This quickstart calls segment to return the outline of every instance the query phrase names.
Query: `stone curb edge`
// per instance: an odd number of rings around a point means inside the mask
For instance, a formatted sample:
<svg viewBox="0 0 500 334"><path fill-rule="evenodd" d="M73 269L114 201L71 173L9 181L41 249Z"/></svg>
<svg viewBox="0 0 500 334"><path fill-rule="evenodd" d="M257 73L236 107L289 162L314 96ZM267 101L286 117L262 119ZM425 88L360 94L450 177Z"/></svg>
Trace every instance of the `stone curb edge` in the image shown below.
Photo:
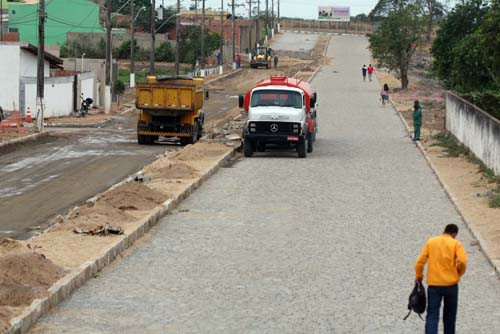
<svg viewBox="0 0 500 334"><path fill-rule="evenodd" d="M317 67L311 76L308 80L309 83L311 83L317 74L318 74L322 67L322 65L318 65ZM332 35L329 35L328 42L327 40L326 46L323 53L323 57L324 59L327 55L327 54L332 37Z"/></svg>
<svg viewBox="0 0 500 334"><path fill-rule="evenodd" d="M62 123L53 125L48 124L44 125L49 128L99 128L107 125L111 123L112 119L108 119L97 123L81 124Z"/></svg>
<svg viewBox="0 0 500 334"><path fill-rule="evenodd" d="M417 147L431 169L436 178L443 188L447 196L450 200L467 228L474 238L478 241L481 251L484 255L495 271L498 277L500 278L500 261L493 259L488 253L484 246L487 243L480 237L480 233L476 229L465 217L462 211L462 209L457 200L453 197L452 193L440 175L437 169L429 156L420 142L416 142L416 147ZM405 127L408 133L409 137L411 137L411 129L408 124L404 117L397 109L394 104L392 100L390 100L391 105Z"/></svg>
<svg viewBox="0 0 500 334"><path fill-rule="evenodd" d="M6 334L22 334L27 332L36 322L39 318L48 313L51 308L57 305L71 295L73 291L77 289L99 272L145 234L163 217L172 211L178 204L192 193L214 174L218 171L221 166L228 160L233 157L238 147L235 147L227 153L211 168L206 173L200 177L174 199L168 200L160 207L155 209L144 222L128 235L116 243L101 257L83 264L80 268L74 270L57 282L48 290L49 296L42 299L37 299L33 301L30 307L17 317L11 320L11 325Z"/></svg>
<svg viewBox="0 0 500 334"><path fill-rule="evenodd" d="M19 145L35 141L39 139L44 138L50 136L51 133L49 131L47 132L37 133L26 136L19 138L13 139L3 143L0 143L0 151L14 145Z"/></svg>

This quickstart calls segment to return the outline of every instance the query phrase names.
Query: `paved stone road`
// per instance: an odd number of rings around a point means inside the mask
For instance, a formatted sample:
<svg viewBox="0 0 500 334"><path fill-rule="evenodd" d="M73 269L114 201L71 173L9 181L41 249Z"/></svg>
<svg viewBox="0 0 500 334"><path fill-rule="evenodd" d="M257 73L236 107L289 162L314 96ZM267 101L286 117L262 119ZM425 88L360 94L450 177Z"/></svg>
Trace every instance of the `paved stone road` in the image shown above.
<svg viewBox="0 0 500 334"><path fill-rule="evenodd" d="M153 230L150 238L133 250L121 261L107 269L100 277L89 282L41 322L33 333L338 333L415 333L423 331L423 323L415 315L403 323L407 299L413 283L413 263L427 237L440 233L446 223L458 223L462 228L459 238L466 245L470 259L470 267L461 285L458 329L460 333L500 333L500 285L497 277L478 248L470 246L471 237L423 158L405 134L398 118L392 110L378 106L379 83L362 83L360 67L368 61L367 40L362 37L340 36L333 38L329 54L333 58L331 66L325 66L313 83L319 93L321 130L315 152L306 159L298 159L291 153L265 153L222 170L180 206L178 211L162 220Z"/></svg>

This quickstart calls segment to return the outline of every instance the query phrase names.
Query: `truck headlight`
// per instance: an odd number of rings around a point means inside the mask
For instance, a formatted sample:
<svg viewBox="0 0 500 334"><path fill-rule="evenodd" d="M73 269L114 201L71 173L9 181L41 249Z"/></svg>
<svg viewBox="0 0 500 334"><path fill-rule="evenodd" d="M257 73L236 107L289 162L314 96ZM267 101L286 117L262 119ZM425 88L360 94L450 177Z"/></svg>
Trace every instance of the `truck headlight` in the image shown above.
<svg viewBox="0 0 500 334"><path fill-rule="evenodd" d="M299 124L293 124L293 133L297 133L298 134L300 130L300 128Z"/></svg>
<svg viewBox="0 0 500 334"><path fill-rule="evenodd" d="M250 132L256 132L256 124L254 123L249 123L249 128Z"/></svg>

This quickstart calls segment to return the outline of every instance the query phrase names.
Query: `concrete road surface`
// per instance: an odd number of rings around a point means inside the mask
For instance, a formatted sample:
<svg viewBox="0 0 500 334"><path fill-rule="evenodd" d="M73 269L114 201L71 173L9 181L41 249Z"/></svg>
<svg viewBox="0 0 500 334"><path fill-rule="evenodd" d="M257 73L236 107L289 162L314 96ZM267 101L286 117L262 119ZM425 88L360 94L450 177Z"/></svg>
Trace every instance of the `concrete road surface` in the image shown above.
<svg viewBox="0 0 500 334"><path fill-rule="evenodd" d="M414 281L413 264L426 239L441 232L447 223L456 223L462 228L459 237L468 250L469 268L460 285L458 333L500 333L500 286L498 278L479 249L470 245L472 238L418 150L406 135L400 120L392 109L380 107L378 100L379 82L362 82L360 66L370 61L365 37L335 36L329 50L333 65L325 66L314 81L320 101L320 134L314 153L303 159L298 159L295 153L267 152L242 161L219 172L152 230L149 238L128 253L126 257L104 271L101 276L89 282L39 323L32 333L334 333L422 333L424 324L415 314L404 322L408 297Z"/></svg>
<svg viewBox="0 0 500 334"><path fill-rule="evenodd" d="M276 50L285 51L299 51L303 52L310 51L314 48L318 40L319 36L318 34L311 34L289 33L278 35L278 39L272 43L272 48Z"/></svg>
<svg viewBox="0 0 500 334"><path fill-rule="evenodd" d="M38 232L30 228L46 224L58 214L66 214L69 208L84 201L140 169L165 150L165 146L137 146L135 130L136 117L118 116L109 127L102 129L66 129L59 136L38 144L28 144L12 152L0 155L0 237L27 238Z"/></svg>

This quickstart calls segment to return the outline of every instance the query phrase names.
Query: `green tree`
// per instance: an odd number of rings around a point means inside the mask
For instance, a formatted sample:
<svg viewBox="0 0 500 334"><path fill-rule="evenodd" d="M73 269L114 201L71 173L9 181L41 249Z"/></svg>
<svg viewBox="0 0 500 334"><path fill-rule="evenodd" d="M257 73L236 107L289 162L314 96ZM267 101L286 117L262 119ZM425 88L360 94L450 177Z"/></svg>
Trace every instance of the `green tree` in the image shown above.
<svg viewBox="0 0 500 334"><path fill-rule="evenodd" d="M413 6L408 6L391 12L381 25L378 30L371 35L369 39L371 52L377 60L379 66L384 66L391 70L396 71L400 77L402 89L407 89L409 81L408 76L409 65L416 49L422 39L422 20L419 15L418 9Z"/></svg>
<svg viewBox="0 0 500 334"><path fill-rule="evenodd" d="M180 58L181 62L190 64L194 65L201 57L201 35L198 27L193 26L184 27L180 32L179 39L179 50ZM211 56L220 46L221 38L219 34L207 34L205 37L205 57Z"/></svg>
<svg viewBox="0 0 500 334"><path fill-rule="evenodd" d="M450 81L450 77L457 50L453 51L461 41L468 35L474 32L482 22L487 11L486 2L483 0L469 0L456 6L441 23L437 36L433 44L431 51L434 59L433 66L437 76L449 86L454 86Z"/></svg>
<svg viewBox="0 0 500 334"><path fill-rule="evenodd" d="M157 61L166 62L171 62L175 60L175 54L174 49L170 43L166 42L163 42L156 50L155 57Z"/></svg>

